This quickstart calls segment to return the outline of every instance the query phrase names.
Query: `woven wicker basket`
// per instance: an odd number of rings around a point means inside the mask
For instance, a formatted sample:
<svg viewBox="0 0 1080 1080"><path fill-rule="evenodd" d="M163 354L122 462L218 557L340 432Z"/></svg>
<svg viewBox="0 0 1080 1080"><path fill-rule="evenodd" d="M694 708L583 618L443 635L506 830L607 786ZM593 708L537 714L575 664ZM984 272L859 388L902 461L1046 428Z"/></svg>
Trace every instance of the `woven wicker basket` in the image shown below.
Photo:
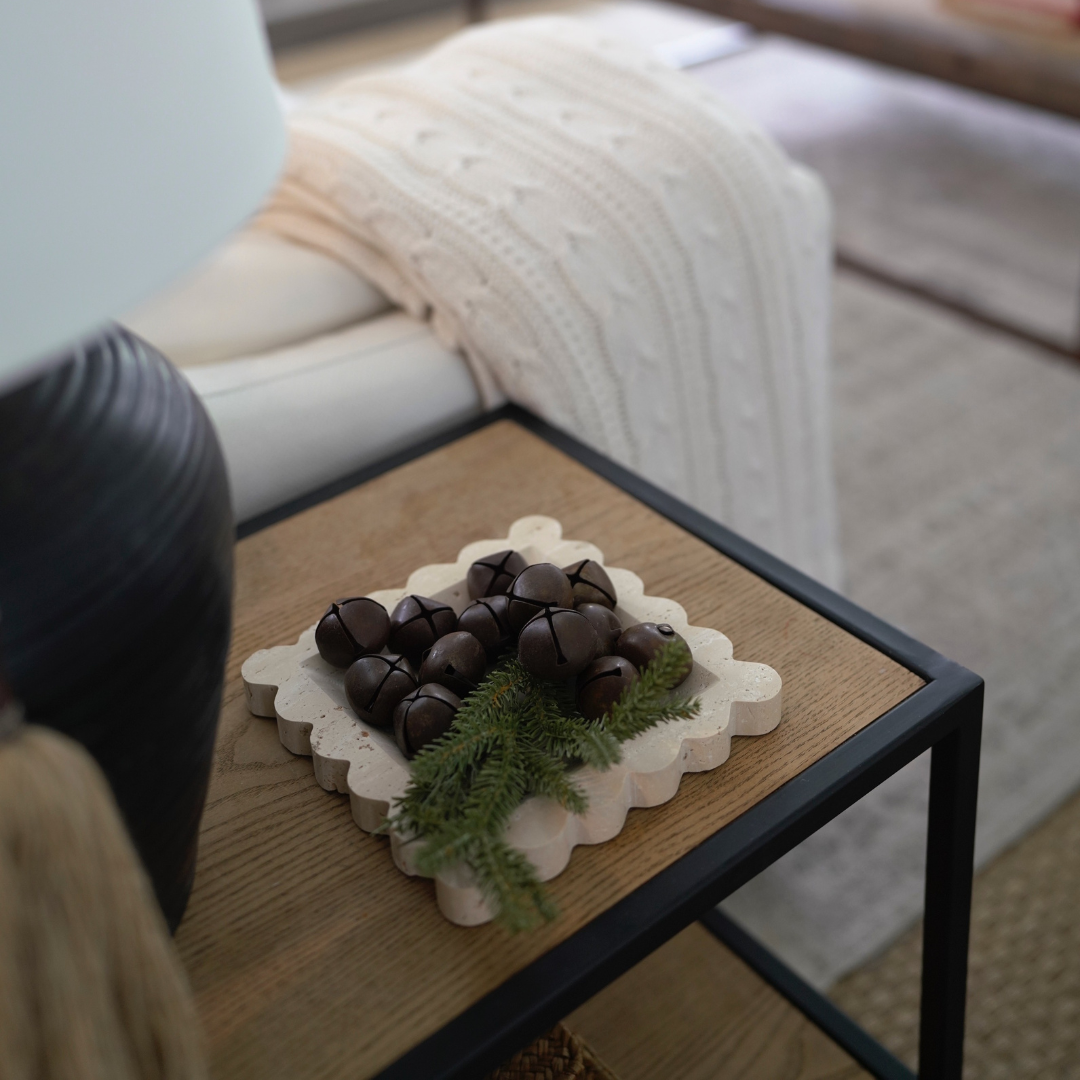
<svg viewBox="0 0 1080 1080"><path fill-rule="evenodd" d="M489 1075L488 1080L619 1080L583 1041L560 1024L545 1035L539 1038Z"/></svg>

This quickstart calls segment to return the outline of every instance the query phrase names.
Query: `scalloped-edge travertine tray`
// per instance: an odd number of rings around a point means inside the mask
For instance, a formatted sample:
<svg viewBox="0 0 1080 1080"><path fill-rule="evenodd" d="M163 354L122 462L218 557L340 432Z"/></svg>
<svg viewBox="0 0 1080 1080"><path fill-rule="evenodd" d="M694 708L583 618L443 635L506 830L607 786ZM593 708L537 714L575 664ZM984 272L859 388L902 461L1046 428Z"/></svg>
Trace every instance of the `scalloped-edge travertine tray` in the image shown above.
<svg viewBox="0 0 1080 1080"><path fill-rule="evenodd" d="M781 716L781 678L770 666L734 660L731 641L716 629L690 626L684 609L672 600L644 595L643 581L632 571L605 566L618 593L617 612L625 625L641 621L668 622L686 639L693 653L695 667L679 691L700 698L702 709L694 719L665 723L624 744L622 762L604 772L582 767L575 778L588 797L588 812L578 817L546 798L529 798L513 814L505 837L535 864L542 881L552 879L567 866L574 845L603 843L621 832L629 808L656 806L674 797L683 773L712 770L728 760L731 736L757 736L774 730ZM316 650L313 625L295 643L256 652L241 667L249 708L255 715L276 718L281 743L294 754L312 756L316 780L325 789L349 794L353 820L366 832L377 828L408 784L409 766L389 733L363 726L348 706L343 689L343 672L326 663ZM519 551L529 563L549 561L561 567L588 557L604 564L603 553L594 544L563 539L561 523L546 516L528 516L515 521L506 538L477 541L462 548L456 563L427 565L413 572L404 587L370 593L390 611L400 598L412 592L442 600L459 612L470 602L464 579L473 560L508 547ZM487 922L493 917L466 867L455 867L435 878L438 907L451 922L467 926ZM415 875L414 844L391 834L394 863L406 874Z"/></svg>

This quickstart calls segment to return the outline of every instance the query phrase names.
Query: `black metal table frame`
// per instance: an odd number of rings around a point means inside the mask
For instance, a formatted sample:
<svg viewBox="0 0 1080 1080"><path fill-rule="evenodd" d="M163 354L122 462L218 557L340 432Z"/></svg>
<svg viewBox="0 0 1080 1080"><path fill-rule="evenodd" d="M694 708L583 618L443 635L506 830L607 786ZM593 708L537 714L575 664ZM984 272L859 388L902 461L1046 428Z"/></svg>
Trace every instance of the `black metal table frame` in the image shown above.
<svg viewBox="0 0 1080 1080"><path fill-rule="evenodd" d="M382 1072L379 1080L461 1080L483 1076L694 921L700 921L875 1076L888 1080L913 1080L912 1071L715 907L719 902L921 753L932 748L926 871L919 1070L921 1080L961 1080L968 944L983 693L982 680L592 449L515 406L507 406L394 455L240 526L237 536L244 537L496 421L514 421L786 593L924 678L926 685L778 789L423 1041Z"/></svg>

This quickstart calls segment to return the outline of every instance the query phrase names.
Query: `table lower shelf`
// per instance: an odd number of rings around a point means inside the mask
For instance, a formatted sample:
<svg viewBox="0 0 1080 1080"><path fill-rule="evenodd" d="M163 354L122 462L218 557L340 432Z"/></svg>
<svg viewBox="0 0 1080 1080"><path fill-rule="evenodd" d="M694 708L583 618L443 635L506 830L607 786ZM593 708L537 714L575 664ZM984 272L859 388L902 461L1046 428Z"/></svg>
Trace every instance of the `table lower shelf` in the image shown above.
<svg viewBox="0 0 1080 1080"><path fill-rule="evenodd" d="M650 1080L663 1076L692 1080L733 1080L752 1076L760 1080L867 1080L872 1075L702 925L696 922L564 1019L565 1026L585 1040L621 1080Z"/></svg>

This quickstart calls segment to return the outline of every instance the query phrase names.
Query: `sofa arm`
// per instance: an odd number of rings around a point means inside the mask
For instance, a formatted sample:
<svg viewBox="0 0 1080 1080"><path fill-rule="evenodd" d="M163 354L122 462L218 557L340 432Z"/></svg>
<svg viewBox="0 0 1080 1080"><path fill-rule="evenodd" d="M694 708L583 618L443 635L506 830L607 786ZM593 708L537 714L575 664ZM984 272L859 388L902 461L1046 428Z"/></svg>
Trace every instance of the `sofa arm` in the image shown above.
<svg viewBox="0 0 1080 1080"><path fill-rule="evenodd" d="M390 306L381 292L343 264L315 250L252 228L236 234L183 280L119 319L124 325L155 346L179 367L220 361L290 345L382 313Z"/></svg>

